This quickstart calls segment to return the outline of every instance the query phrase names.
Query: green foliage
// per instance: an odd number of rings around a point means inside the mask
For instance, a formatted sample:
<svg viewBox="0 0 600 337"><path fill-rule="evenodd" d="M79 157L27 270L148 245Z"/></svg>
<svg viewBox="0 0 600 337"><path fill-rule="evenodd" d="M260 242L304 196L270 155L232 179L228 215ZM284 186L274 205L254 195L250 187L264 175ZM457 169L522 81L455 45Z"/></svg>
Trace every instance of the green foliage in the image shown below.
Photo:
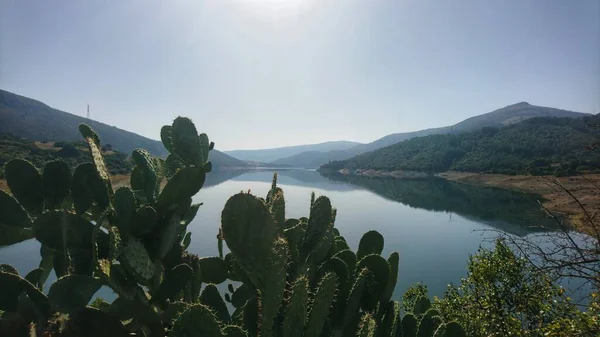
<svg viewBox="0 0 600 337"><path fill-rule="evenodd" d="M398 170L428 172L460 171L490 173L544 175L542 174L569 175L587 172L600 172L598 164L600 157L598 151L587 150L586 147L597 142L600 135L598 130L586 124L585 120L581 119L540 117L526 120L520 123L498 129L492 128L485 128L480 131L474 132L434 135L406 140L396 144L357 156L347 160L332 162L321 167L323 172L334 172L344 169L368 169L394 171Z"/></svg>
<svg viewBox="0 0 600 337"><path fill-rule="evenodd" d="M459 286L449 286L444 296L433 303L433 307L437 309L444 320L457 322L461 324L469 336L488 336L492 335L505 336L515 335L524 336L593 336L600 332L600 320L597 315L599 313L597 304L592 302L587 312L580 311L564 294L563 289L554 284L546 274L541 273L524 259L519 257L502 241L498 240L493 250L482 249L468 260L468 277L462 279Z"/></svg>

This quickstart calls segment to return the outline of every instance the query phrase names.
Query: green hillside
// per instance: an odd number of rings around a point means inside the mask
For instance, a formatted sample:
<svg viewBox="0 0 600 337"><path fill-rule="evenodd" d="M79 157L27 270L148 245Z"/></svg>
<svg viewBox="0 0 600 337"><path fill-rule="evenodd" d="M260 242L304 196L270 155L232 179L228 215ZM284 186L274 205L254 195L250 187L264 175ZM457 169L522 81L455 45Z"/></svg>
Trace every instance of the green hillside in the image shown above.
<svg viewBox="0 0 600 337"><path fill-rule="evenodd" d="M289 165L297 167L318 167L332 161L341 160L345 160L355 156L389 146L410 139L432 135L452 134L464 132L475 132L485 127L493 127L498 128L520 122L531 118L540 117L547 117L576 118L589 116L589 114L547 107L532 105L526 102L520 102L486 113L469 118L453 125L410 132L390 134L367 144L360 144L345 150L322 152L309 152L301 153L280 159L272 163L279 165Z"/></svg>
<svg viewBox="0 0 600 337"><path fill-rule="evenodd" d="M18 158L25 159L29 161L38 168L42 168L46 162L59 159L67 163L72 170L78 165L85 162L91 162L91 158L88 148L84 142L48 142L42 143L24 139L10 134L0 134L0 179L4 179L4 164L12 159ZM102 148L105 161L111 174L125 174L130 173L133 165L127 154L113 150L109 147Z"/></svg>
<svg viewBox="0 0 600 337"><path fill-rule="evenodd" d="M442 172L450 170L472 172L518 174L545 174L568 175L584 172L598 172L600 168L600 152L587 148L600 140L600 129L589 126L585 119L557 118L542 117L529 119L520 123L500 128L487 127L477 132L437 135L415 138L343 161L334 161L322 166L321 172L334 172L343 169L368 169L392 171L401 170L432 172Z"/></svg>
<svg viewBox="0 0 600 337"><path fill-rule="evenodd" d="M150 139L122 129L55 109L39 101L6 91L0 89L0 133L9 133L27 139L38 141L81 141L81 136L78 129L79 124L85 123L91 126L99 135L103 144L110 144L116 150L128 154L135 148L144 148L154 155L163 157L168 154L161 142L156 140ZM243 167L247 166L244 162L218 151L213 150L209 156L214 168L233 167Z"/></svg>

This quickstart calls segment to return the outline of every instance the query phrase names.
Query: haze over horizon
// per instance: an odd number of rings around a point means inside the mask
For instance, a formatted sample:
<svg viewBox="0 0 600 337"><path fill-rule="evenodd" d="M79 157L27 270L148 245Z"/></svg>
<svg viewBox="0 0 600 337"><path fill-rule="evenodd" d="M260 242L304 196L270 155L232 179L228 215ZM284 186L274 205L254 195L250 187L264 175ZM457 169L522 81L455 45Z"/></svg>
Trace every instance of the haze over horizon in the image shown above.
<svg viewBox="0 0 600 337"><path fill-rule="evenodd" d="M564 1L462 1L458 2L374 1L259 0L239 1L144 1L115 2L108 6L102 1L71 2L0 1L0 88L41 101L57 109L84 116L89 103L92 119L159 140L160 127L179 115L192 118L201 132L206 132L220 150L269 148L343 140L367 143L388 134L456 124L463 119L523 101L533 104L589 113L600 113L600 2L594 0Z"/></svg>

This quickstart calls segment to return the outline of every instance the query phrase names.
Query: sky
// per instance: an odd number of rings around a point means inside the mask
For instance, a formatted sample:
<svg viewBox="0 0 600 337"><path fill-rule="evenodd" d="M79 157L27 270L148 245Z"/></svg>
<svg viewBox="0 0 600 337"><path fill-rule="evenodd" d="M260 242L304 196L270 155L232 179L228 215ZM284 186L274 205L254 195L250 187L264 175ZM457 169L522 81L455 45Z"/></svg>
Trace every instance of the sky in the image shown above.
<svg viewBox="0 0 600 337"><path fill-rule="evenodd" d="M200 132L206 132L219 150L268 148L340 140L370 142L388 134L454 124L464 119L522 101L533 104L590 113L600 113L600 0L499 0L495 1L465 0L446 1L338 0L157 1L151 0L105 1L0 0L0 88L41 101L55 108L85 117L87 103L93 119L158 140L161 127L180 115L192 118Z"/></svg>

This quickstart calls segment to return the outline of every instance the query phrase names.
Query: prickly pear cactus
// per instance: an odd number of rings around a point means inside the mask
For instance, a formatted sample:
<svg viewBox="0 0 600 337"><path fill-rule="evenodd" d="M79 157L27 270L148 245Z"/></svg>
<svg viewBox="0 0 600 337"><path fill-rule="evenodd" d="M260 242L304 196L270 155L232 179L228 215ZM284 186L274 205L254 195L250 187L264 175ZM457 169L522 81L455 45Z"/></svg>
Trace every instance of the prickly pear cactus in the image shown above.
<svg viewBox="0 0 600 337"><path fill-rule="evenodd" d="M189 336L233 337L370 336L390 337L399 336L429 337L431 333L451 337L465 335L459 324L442 322L426 298L419 301L414 316L410 314L400 319L398 302L390 301L397 281L399 255L393 252L386 261L382 256L384 238L375 231L367 232L360 241L358 253L353 252L335 225L337 212L327 197L311 195L309 216L287 220L284 194L274 174L271 188L264 199L242 191L228 199L222 212L218 240L218 256L200 257L186 251L193 244L187 227L193 220L201 204L192 204L192 197L202 188L207 173L213 169L208 156L214 145L205 134L199 134L190 118L179 117L161 129L161 139L169 154L166 159L156 158L143 149L134 149L132 156L135 166L131 175L131 187L122 187L114 191L100 148L100 137L86 124L79 129L91 152L90 163L79 164L73 172L61 161L48 162L41 173L31 163L18 159L7 162L5 172L11 193L0 192L0 227L11 231L14 242L34 237L42 244L40 266L22 278L14 268L0 264L0 310L7 312L0 317L0 333L7 326L15 326L6 336L24 331L27 335L172 337ZM88 304L102 285L111 289L119 296L111 304L101 300ZM50 288L47 296L41 291L52 269L59 278ZM235 287L230 283L224 300L217 285L228 280L238 282ZM230 251L223 259L224 241Z"/></svg>

